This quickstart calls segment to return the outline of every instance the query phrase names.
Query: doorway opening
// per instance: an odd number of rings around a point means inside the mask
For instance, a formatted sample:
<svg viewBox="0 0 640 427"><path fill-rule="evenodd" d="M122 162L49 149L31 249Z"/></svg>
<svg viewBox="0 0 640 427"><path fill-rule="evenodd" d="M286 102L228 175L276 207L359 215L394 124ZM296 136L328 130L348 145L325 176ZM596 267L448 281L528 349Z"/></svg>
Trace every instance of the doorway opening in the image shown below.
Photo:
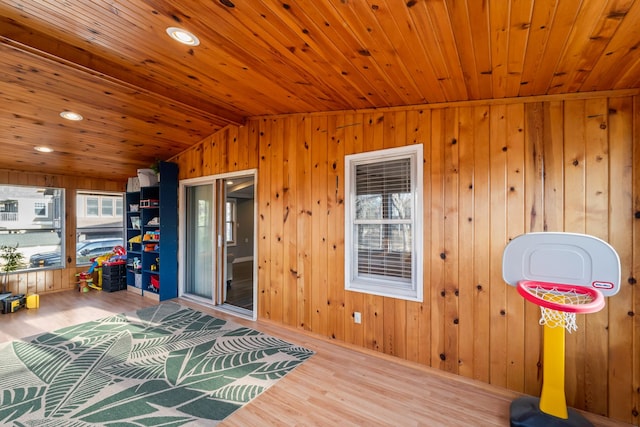
<svg viewBox="0 0 640 427"><path fill-rule="evenodd" d="M257 279L255 258L256 250L256 238L255 171L244 172L199 178L181 181L180 186L180 212L182 213L180 223L180 296L247 318L255 320L257 311L256 306Z"/></svg>

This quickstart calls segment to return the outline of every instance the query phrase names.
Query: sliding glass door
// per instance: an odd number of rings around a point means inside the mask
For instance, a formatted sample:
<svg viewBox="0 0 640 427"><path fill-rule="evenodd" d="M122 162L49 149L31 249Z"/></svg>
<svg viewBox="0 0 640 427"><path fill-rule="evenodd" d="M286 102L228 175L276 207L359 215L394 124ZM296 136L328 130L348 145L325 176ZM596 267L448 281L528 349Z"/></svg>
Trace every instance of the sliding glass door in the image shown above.
<svg viewBox="0 0 640 427"><path fill-rule="evenodd" d="M180 197L182 214L180 236L181 296L212 304L247 317L255 318L256 273L254 260L255 248L255 172L248 174L236 174L183 181L180 185Z"/></svg>

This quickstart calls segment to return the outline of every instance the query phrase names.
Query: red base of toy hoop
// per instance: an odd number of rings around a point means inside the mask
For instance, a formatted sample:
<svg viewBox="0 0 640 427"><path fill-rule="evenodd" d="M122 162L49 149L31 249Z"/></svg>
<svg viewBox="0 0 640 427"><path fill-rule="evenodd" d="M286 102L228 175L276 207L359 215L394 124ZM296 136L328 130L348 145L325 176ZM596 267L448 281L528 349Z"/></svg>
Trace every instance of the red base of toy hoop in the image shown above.
<svg viewBox="0 0 640 427"><path fill-rule="evenodd" d="M524 280L517 283L517 291L527 300L547 309L571 313L593 313L601 310L605 305L604 295L596 289L592 288L562 284ZM550 292L546 293L556 293L559 295L578 295L586 297L587 301L583 301L576 303L562 303L543 298L534 291L540 288Z"/></svg>

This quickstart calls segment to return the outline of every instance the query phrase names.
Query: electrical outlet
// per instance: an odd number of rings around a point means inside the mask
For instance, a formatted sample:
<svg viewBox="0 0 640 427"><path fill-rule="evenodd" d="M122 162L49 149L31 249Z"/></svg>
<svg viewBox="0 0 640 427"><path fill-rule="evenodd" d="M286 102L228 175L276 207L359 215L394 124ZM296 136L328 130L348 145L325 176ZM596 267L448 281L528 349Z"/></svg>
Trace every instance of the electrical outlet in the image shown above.
<svg viewBox="0 0 640 427"><path fill-rule="evenodd" d="M354 312L353 318L354 316L354 321L356 324L360 324L361 322L361 313L359 312Z"/></svg>

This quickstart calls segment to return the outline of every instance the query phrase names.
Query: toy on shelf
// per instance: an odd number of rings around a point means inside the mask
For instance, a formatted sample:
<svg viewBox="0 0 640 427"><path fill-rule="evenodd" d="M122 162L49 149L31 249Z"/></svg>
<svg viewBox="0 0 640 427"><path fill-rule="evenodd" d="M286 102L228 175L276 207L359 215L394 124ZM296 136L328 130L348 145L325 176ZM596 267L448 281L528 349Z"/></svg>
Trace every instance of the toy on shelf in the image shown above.
<svg viewBox="0 0 640 427"><path fill-rule="evenodd" d="M150 285L149 290L156 292L159 292L160 283L159 282L159 276L154 274L150 276Z"/></svg>
<svg viewBox="0 0 640 427"><path fill-rule="evenodd" d="M154 231L147 231L142 239L144 241L159 241L160 239L160 231L158 230Z"/></svg>
<svg viewBox="0 0 640 427"><path fill-rule="evenodd" d="M155 199L146 199L144 200L140 200L140 208L154 208L159 206L159 201Z"/></svg>

